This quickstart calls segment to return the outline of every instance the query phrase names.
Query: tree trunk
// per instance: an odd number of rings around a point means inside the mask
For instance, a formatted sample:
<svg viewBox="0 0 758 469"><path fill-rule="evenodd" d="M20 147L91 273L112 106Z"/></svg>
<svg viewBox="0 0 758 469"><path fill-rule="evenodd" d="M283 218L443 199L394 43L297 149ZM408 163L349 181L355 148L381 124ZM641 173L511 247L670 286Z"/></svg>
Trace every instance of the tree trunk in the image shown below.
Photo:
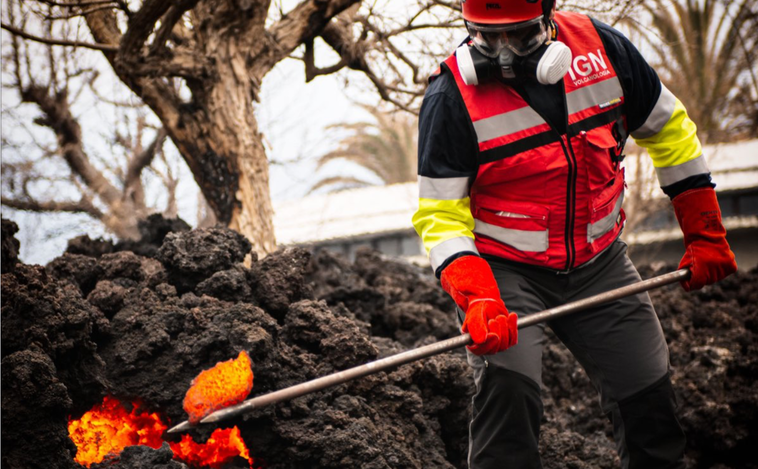
<svg viewBox="0 0 758 469"><path fill-rule="evenodd" d="M193 85L193 102L180 106L181 112L176 113L162 106L165 96L144 97L167 127L172 139L189 165L197 183L219 222L245 235L253 244L254 251L261 256L276 250L276 244L272 219L273 213L269 189L268 161L253 111L253 82L244 65L246 53L241 52L237 43L218 37L212 37L215 46L208 54L216 59L215 79Z"/></svg>
<svg viewBox="0 0 758 469"><path fill-rule="evenodd" d="M244 235L253 242L255 252L260 256L276 250L276 242L273 221L273 209L270 197L268 161L260 138L257 138L249 148L249 154L243 156L240 161L241 168L237 198L242 205L236 205L228 226Z"/></svg>
<svg viewBox="0 0 758 469"><path fill-rule="evenodd" d="M299 45L312 40L338 14L361 0L304 0L280 19L266 28L270 0L229 0L174 2L149 1L130 19L127 31L122 34L114 10L100 9L86 15L87 22L97 42L103 44L120 44L118 52L103 52L122 80L156 113L191 170L217 221L243 233L253 243L256 254L265 255L276 248L269 188L268 162L253 110L262 78L280 61L289 56ZM191 99L175 85L180 79L190 91ZM191 28L184 24L185 19L191 21Z"/></svg>

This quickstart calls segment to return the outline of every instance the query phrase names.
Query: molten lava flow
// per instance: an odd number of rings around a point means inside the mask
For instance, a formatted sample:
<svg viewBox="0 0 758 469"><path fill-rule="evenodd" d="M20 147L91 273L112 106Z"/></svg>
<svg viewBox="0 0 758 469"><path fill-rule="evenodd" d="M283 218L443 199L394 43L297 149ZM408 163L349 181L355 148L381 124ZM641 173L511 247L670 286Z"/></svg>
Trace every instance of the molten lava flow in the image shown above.
<svg viewBox="0 0 758 469"><path fill-rule="evenodd" d="M183 407L189 416L188 420L193 424L198 423L202 418L215 411L242 402L251 391L253 384L253 376L250 359L246 352L242 350L236 359L220 362L212 368L201 372L192 382L183 402Z"/></svg>
<svg viewBox="0 0 758 469"><path fill-rule="evenodd" d="M183 435L181 441L177 443L169 443L175 457L194 467L210 467L216 469L220 468L237 456L247 459L251 467L253 462L249 455L249 451L241 437L240 430L236 426L230 429L216 429L211 435L207 442L202 444L196 442L188 435Z"/></svg>
<svg viewBox="0 0 758 469"><path fill-rule="evenodd" d="M78 420L69 420L69 435L77 447L76 462L86 466L100 462L109 454L119 454L126 446L145 445L157 449L163 444L162 436L167 427L156 413L140 413L137 402L130 413L114 398L106 396L101 404L95 406ZM184 400L184 409L189 415L189 421L195 423L214 411L243 401L252 389L253 377L250 358L243 350L236 359L219 363L211 369L203 371L193 380ZM247 459L252 467L249 451L241 437L239 429L235 426L231 429L216 429L206 443L195 443L190 436L184 435L179 443L169 443L175 458L197 467L219 468L238 456Z"/></svg>
<svg viewBox="0 0 758 469"><path fill-rule="evenodd" d="M138 412L139 404L134 402L132 411L128 412L120 402L114 398L106 396L101 405L96 405L78 420L69 420L68 429L70 437L77 447L76 462L88 467L92 464L100 462L109 454L119 454L126 446L143 445L158 449L162 444L162 434L168 428L156 413L148 413Z"/></svg>
<svg viewBox="0 0 758 469"><path fill-rule="evenodd" d="M168 427L156 413L145 413L139 410L139 404L135 403L132 411L128 412L120 402L111 396L106 396L102 404L96 405L78 420L69 420L68 428L70 437L77 447L76 462L87 467L94 463L102 462L108 454L118 455L125 447L135 445L145 445L157 449L163 444L162 435ZM184 435L179 443L168 442L176 458L194 467L220 468L237 456L247 459L252 468L252 461L249 451L241 437L240 430L236 426L230 429L215 429L206 443L195 443L189 435Z"/></svg>

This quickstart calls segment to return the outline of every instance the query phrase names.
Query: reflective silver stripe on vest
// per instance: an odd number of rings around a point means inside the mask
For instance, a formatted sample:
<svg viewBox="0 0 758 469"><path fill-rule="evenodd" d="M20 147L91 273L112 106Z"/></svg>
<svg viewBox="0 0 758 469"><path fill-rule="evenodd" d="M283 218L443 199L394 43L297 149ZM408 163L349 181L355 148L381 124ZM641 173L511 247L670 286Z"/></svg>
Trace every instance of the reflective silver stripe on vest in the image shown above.
<svg viewBox="0 0 758 469"><path fill-rule="evenodd" d="M418 176L419 186L419 198L442 200L456 200L463 199L469 196L469 188L470 178L466 177L448 178L431 178L422 176Z"/></svg>
<svg viewBox="0 0 758 469"><path fill-rule="evenodd" d="M435 272L438 267L444 263L444 261L454 254L465 251L471 251L478 254L478 252L473 238L465 237L466 236L449 239L439 244L430 250L429 256L431 267Z"/></svg>
<svg viewBox="0 0 758 469"><path fill-rule="evenodd" d="M598 83L580 88L567 94L566 98L569 115L586 109L608 103L623 96L623 90L617 77L613 77Z"/></svg>
<svg viewBox="0 0 758 469"><path fill-rule="evenodd" d="M548 248L548 230L540 231L532 231L512 229L495 226L476 219L474 233L484 235L522 251L535 252L545 252Z"/></svg>
<svg viewBox="0 0 758 469"><path fill-rule="evenodd" d="M622 205L624 196L624 192L622 191L615 204L613 211L604 217L594 223L589 223L587 226L587 239L588 243L592 243L613 229L618 219Z"/></svg>
<svg viewBox="0 0 758 469"><path fill-rule="evenodd" d="M705 158L701 155L696 158L685 163L676 166L655 168L660 185L664 187L683 180L691 176L709 173L709 170Z"/></svg>
<svg viewBox="0 0 758 469"><path fill-rule="evenodd" d="M673 114L676 103L676 97L661 83L661 93L654 107L644 124L638 129L631 133L632 137L636 139L642 139L650 137L662 130Z"/></svg>
<svg viewBox="0 0 758 469"><path fill-rule="evenodd" d="M478 142L485 142L495 138L508 135L540 125L545 124L544 119L530 107L526 107L480 120L473 123L477 136ZM568 109L570 114L610 102L623 96L623 90L617 77L613 77L596 84L583 87L568 94L567 99Z"/></svg>
<svg viewBox="0 0 758 469"><path fill-rule="evenodd" d="M498 137L512 134L516 132L531 128L545 123L544 119L535 111L531 107L527 106L520 109L479 120L473 123L477 136L478 142L484 142Z"/></svg>

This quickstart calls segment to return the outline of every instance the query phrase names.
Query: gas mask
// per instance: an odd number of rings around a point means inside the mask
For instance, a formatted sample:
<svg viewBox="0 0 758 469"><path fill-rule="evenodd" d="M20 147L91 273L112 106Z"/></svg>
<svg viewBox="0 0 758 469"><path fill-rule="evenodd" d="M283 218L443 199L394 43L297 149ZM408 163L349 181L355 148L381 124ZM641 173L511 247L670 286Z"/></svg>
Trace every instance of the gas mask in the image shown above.
<svg viewBox="0 0 758 469"><path fill-rule="evenodd" d="M467 22L466 26L472 39L471 44L465 43L456 50L457 63L464 82L468 85L476 85L492 79L497 79L507 82L515 82L526 79L534 79L544 85L558 83L568 71L572 59L570 49L562 42L547 42L548 34L541 16L532 20L515 25L478 25Z"/></svg>

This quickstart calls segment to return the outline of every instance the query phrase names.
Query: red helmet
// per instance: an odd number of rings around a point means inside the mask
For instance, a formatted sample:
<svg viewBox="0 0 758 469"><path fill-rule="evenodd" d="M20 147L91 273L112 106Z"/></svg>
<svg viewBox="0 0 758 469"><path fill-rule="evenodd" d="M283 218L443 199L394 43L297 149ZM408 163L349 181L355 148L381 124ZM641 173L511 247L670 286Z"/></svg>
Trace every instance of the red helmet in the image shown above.
<svg viewBox="0 0 758 469"><path fill-rule="evenodd" d="M506 24L524 22L535 18L543 14L543 2L539 0L462 0L462 15L465 21L480 24Z"/></svg>

